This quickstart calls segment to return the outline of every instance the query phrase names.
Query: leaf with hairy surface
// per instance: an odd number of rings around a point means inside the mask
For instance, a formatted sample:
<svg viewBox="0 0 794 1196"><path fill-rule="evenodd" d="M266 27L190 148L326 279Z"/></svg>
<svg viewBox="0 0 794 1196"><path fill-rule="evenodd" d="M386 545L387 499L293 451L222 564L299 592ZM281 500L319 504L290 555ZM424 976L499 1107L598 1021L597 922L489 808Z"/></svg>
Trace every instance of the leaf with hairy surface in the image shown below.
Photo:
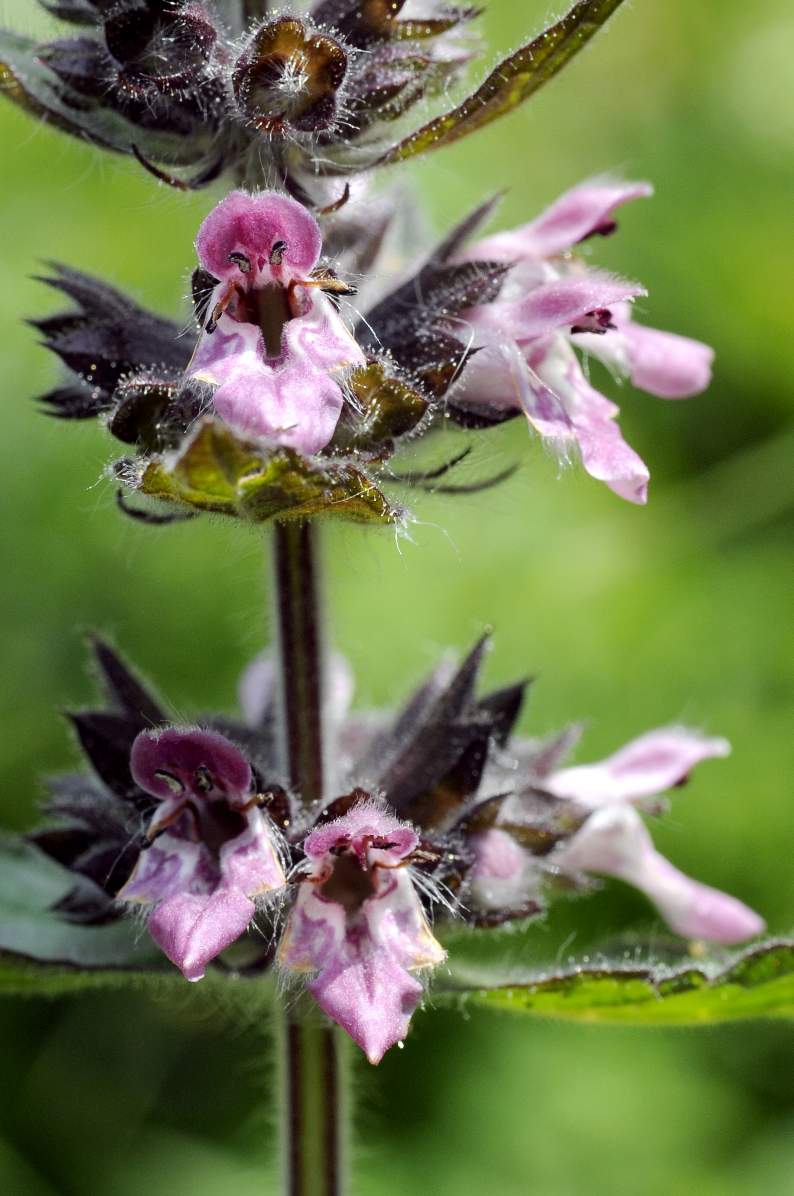
<svg viewBox="0 0 794 1196"><path fill-rule="evenodd" d="M0 952L9 952L27 959L90 968L127 968L156 966L161 958L154 943L128 920L89 926L65 920L54 907L74 890L76 877L30 844L9 835L0 838Z"/></svg>
<svg viewBox="0 0 794 1196"><path fill-rule="evenodd" d="M203 134L182 136L159 129L142 128L128 121L122 114L81 95L57 77L39 56L41 48L33 39L0 29L0 92L31 114L76 137L108 150L131 155L134 144L148 157L175 165L190 165L203 160L210 138Z"/></svg>
<svg viewBox="0 0 794 1196"><path fill-rule="evenodd" d="M396 163L449 144L483 127L516 108L559 72L590 40L619 6L623 0L579 0L566 15L497 66L476 91L456 107L432 120L388 150L377 161L377 166Z"/></svg>
<svg viewBox="0 0 794 1196"><path fill-rule="evenodd" d="M478 965L456 966L453 955L447 977L439 977L433 993L438 997L464 996L468 1004L498 1010L579 1022L647 1026L699 1025L752 1018L794 1018L794 940L773 939L754 945L725 963L711 965L694 962L673 967L629 962L611 963L498 977Z"/></svg>
<svg viewBox="0 0 794 1196"><path fill-rule="evenodd" d="M348 379L347 386L351 400L343 409L333 437L326 451L331 454L370 452L378 456L393 450L393 440L414 430L423 418L429 406L427 399L401 379L389 372L382 362L371 361L355 370Z"/></svg>
<svg viewBox="0 0 794 1196"><path fill-rule="evenodd" d="M286 448L270 452L238 438L220 422L209 418L202 420L196 431L176 456L154 457L145 468L137 489L149 496L255 522L335 516L357 522L400 523L404 515L400 508L393 507L372 481L356 467L339 463L315 463Z"/></svg>

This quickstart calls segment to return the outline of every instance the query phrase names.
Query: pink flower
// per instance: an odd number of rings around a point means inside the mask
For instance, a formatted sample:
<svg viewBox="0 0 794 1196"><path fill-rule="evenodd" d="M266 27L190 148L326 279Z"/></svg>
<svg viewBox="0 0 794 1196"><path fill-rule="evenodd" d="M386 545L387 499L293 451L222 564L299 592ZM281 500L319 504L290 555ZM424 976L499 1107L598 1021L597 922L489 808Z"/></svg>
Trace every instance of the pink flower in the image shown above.
<svg viewBox="0 0 794 1196"><path fill-rule="evenodd" d="M563 871L569 873L594 872L618 878L641 890L656 906L672 930L686 938L702 938L726 944L736 943L762 932L766 924L757 914L737 899L694 880L679 871L654 848L650 835L639 814L629 805L621 803L606 806L591 814L581 828L564 847L555 854L552 861Z"/></svg>
<svg viewBox="0 0 794 1196"><path fill-rule="evenodd" d="M278 952L281 966L290 971L318 973L307 987L323 1010L355 1039L372 1063L378 1063L387 1049L404 1038L423 989L413 972L440 963L446 955L430 932L408 865L419 840L414 830L371 800L360 800L344 816L313 831L303 843L308 864Z"/></svg>
<svg viewBox="0 0 794 1196"><path fill-rule="evenodd" d="M522 823L521 799L510 806L504 828L498 825L476 833L468 842L475 858L469 876L470 903L494 920L500 915L520 916L525 909L530 913L540 892L544 871L553 870L577 878L588 871L616 877L638 888L652 900L673 930L683 935L732 944L758 933L765 927L760 917L738 900L688 878L657 852L635 806L648 806L649 800L685 782L694 765L706 759L726 756L731 749L724 739L706 737L681 727L656 729L640 736L601 762L547 772L542 768L531 775L531 786L552 795L559 803L556 815L550 810L549 830L554 827L561 840L549 855L535 856L511 835ZM586 817L571 836L570 825L576 826L584 811Z"/></svg>
<svg viewBox="0 0 794 1196"><path fill-rule="evenodd" d="M202 979L207 963L242 935L256 912L253 898L280 890L286 884L273 832L252 794L252 769L235 746L218 732L172 728L159 732L141 732L133 744L130 769L136 783L160 803L147 829L152 845L142 854L119 898L154 906L147 923L151 936L190 981Z"/></svg>
<svg viewBox="0 0 794 1196"><path fill-rule="evenodd" d="M238 191L224 198L202 223L195 243L201 265L219 281L208 304L209 316L188 371L189 376L216 386L213 398L215 410L228 424L243 435L262 438L306 454L316 453L330 441L343 406L345 374L364 362L364 355L321 288L337 289L327 273L316 271L321 249L321 234L315 218L296 201L273 192L251 195Z"/></svg>
<svg viewBox="0 0 794 1196"><path fill-rule="evenodd" d="M638 386L665 398L682 398L701 392L708 384L713 353L706 345L677 335L640 327L631 322L631 300L646 293L640 286L591 269L569 252L580 240L614 230L613 211L625 201L652 194L648 184L592 180L565 194L536 220L515 230L486 238L466 251L467 259L515 262L498 299L467 311L477 352L473 355L452 397L457 405L474 409L520 409L544 441L564 460L576 449L587 472L631 502L645 503L649 473L644 463L624 441L616 422L618 408L590 386L574 350L574 345L596 356Z"/></svg>
<svg viewBox="0 0 794 1196"><path fill-rule="evenodd" d="M692 768L701 761L728 755L731 747L724 739L706 737L682 727L655 729L629 742L614 754L597 763L558 770L543 778L542 787L559 799L568 800L592 811L578 830L550 856L550 862L566 874L593 872L616 877L645 892L674 931L687 937L705 938L724 943L735 943L760 932L765 927L760 917L737 899L688 878L655 850L649 833L635 807L686 781Z"/></svg>
<svg viewBox="0 0 794 1196"><path fill-rule="evenodd" d="M653 730L631 741L612 755L597 763L566 768L552 773L543 780L543 787L557 797L569 799L592 809L618 802L639 803L684 783L693 767L705 759L724 757L730 753L730 745L725 739L705 736L681 726Z"/></svg>

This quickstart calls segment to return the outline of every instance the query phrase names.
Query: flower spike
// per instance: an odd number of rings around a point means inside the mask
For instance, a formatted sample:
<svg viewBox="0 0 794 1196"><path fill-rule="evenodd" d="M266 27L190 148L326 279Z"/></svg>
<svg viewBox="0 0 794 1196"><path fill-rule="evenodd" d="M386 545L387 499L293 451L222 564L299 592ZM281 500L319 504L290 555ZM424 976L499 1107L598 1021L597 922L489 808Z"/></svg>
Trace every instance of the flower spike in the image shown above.
<svg viewBox="0 0 794 1196"><path fill-rule="evenodd" d="M147 908L151 937L188 979L199 979L217 956L244 935L258 911L272 934L249 936L234 958L240 976L277 965L285 977L303 983L320 1007L352 1036L373 1063L404 1037L427 984L447 955L440 939L451 916L483 929L539 916L556 890L592 890L589 875L616 876L645 893L675 932L687 937L733 944L762 930L762 919L741 902L685 876L656 851L637 809L659 815L667 807L657 796L684 781L697 762L727 754L727 743L676 727L650 731L596 765L561 766L582 728L571 728L547 742L527 742L513 735L527 686L520 682L481 696L476 686L489 640L484 636L461 662L444 661L391 719L349 712L353 680L343 660L334 657L329 668L326 719L344 792L317 805L279 786L277 673L272 658L261 656L246 670L240 690L244 721L217 719L205 729L168 725L165 709L105 642L92 641L97 670L112 710L83 712L72 719L95 775L70 775L53 781L47 812L56 821L33 832L32 842L71 873L73 880L53 915L76 925L95 926L118 919L136 902Z"/></svg>

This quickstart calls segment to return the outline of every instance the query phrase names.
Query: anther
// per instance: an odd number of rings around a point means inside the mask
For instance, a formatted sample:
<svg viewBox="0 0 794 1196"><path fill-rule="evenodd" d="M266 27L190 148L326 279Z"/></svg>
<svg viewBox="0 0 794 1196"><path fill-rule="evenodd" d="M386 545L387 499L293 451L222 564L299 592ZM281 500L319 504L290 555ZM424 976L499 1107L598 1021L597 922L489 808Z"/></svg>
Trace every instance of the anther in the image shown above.
<svg viewBox="0 0 794 1196"><path fill-rule="evenodd" d="M233 252L229 254L228 260L232 264L237 265L242 274L248 274L252 268L250 259L244 254L240 252Z"/></svg>
<svg viewBox="0 0 794 1196"><path fill-rule="evenodd" d="M172 793L177 794L183 792L184 786L180 779L171 773L165 770L158 770L153 774L157 779L165 781Z"/></svg>
<svg viewBox="0 0 794 1196"><path fill-rule="evenodd" d="M211 791L215 786L214 778L206 766L202 765L194 771L194 782L196 790L201 793L205 794Z"/></svg>

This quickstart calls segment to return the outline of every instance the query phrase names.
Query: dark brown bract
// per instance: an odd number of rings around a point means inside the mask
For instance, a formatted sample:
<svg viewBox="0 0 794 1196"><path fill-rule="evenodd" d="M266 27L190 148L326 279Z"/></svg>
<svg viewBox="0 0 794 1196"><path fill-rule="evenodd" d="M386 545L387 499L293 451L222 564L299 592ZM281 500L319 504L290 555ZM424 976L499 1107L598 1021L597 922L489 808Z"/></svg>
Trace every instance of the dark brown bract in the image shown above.
<svg viewBox="0 0 794 1196"><path fill-rule="evenodd" d="M338 94L347 74L348 56L340 43L330 37L312 33L302 21L294 18L284 18L264 25L255 32L235 64L232 76L233 89L236 102L258 131L270 135L280 135L288 131L299 133L314 133L332 128L338 112Z"/></svg>
<svg viewBox="0 0 794 1196"><path fill-rule="evenodd" d="M403 120L420 102L445 96L481 47L469 27L480 9L427 4L427 14L411 19L400 16L406 0L322 0L307 12L283 11L251 27L243 17L244 4L205 4L199 0L40 0L56 17L79 28L81 33L40 45L31 39L0 30L0 81L6 96L61 129L104 148L135 156L157 179L184 190L204 186L227 170L240 179L267 177L309 206L322 207L339 194L332 180L416 156L466 136L520 104L560 70L609 17L622 0L579 0L564 17L497 66L469 97L421 126L404 128Z"/></svg>

